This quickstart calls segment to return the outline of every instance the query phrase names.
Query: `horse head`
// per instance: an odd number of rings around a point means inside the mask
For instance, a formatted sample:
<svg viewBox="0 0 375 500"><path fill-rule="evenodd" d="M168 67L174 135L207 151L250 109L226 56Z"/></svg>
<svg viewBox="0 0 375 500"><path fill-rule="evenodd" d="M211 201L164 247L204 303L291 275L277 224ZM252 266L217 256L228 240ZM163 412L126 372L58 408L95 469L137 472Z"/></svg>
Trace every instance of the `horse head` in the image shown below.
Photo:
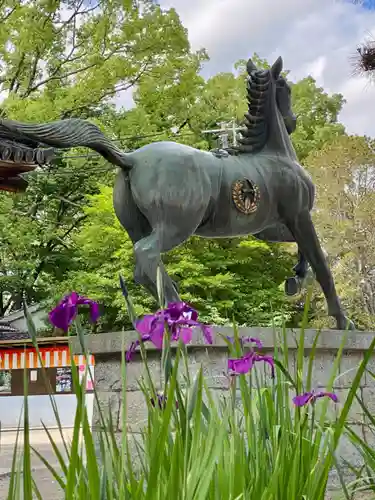
<svg viewBox="0 0 375 500"><path fill-rule="evenodd" d="M256 152L262 150L272 133L276 134L274 119L278 119L280 114L282 124L277 124L284 129L289 136L296 128L296 116L293 114L291 106L291 90L285 78L282 76L283 62L280 56L269 69L259 70L250 58L247 63L248 81L247 79L248 111L245 115L245 128L241 131L241 135L238 140L240 145L238 149L243 152Z"/></svg>
<svg viewBox="0 0 375 500"><path fill-rule="evenodd" d="M284 123L287 131L289 135L295 131L297 123L297 119L296 115L292 112L291 97L291 90L289 85L284 77L280 73L280 75L276 81L276 102L279 110L283 118ZM279 58L282 64L281 58Z"/></svg>

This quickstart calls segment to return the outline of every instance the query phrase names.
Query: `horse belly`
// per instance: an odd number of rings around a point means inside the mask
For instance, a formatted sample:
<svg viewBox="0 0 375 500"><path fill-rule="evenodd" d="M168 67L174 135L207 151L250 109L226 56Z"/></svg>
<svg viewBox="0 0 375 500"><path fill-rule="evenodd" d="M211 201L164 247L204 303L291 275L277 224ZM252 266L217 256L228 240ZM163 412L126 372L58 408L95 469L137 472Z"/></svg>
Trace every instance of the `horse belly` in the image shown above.
<svg viewBox="0 0 375 500"><path fill-rule="evenodd" d="M277 218L261 222L256 222L250 218L240 217L235 217L230 223L217 220L213 223L207 222L198 227L195 234L201 237L208 238L227 238L243 236L250 234L255 234L263 230L277 221Z"/></svg>
<svg viewBox="0 0 375 500"><path fill-rule="evenodd" d="M254 207L254 212L249 206L246 214L246 206L232 199L226 199L224 203L216 205L215 209L203 222L197 229L195 233L201 237L214 238L235 237L258 233L279 220L277 213L273 211L272 206L264 199L260 199Z"/></svg>
<svg viewBox="0 0 375 500"><path fill-rule="evenodd" d="M224 171L219 194L210 212L196 231L197 235L210 238L233 237L257 233L278 221L276 193L272 192L272 186L267 186L262 175L257 168L251 168L245 163L240 161Z"/></svg>

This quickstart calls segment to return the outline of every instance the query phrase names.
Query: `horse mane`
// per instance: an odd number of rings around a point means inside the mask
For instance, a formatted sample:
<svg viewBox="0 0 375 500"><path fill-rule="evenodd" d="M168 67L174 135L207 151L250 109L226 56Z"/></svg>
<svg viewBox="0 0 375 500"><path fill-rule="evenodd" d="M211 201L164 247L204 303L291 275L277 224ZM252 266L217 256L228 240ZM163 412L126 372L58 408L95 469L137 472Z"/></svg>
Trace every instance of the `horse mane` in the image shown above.
<svg viewBox="0 0 375 500"><path fill-rule="evenodd" d="M253 153L261 150L266 144L268 137L268 122L269 100L271 96L271 75L269 70L254 70L248 65L247 69L248 73L247 86L247 92L248 110L245 114L244 127L240 132L238 140L239 145L236 149L240 152L245 153Z"/></svg>

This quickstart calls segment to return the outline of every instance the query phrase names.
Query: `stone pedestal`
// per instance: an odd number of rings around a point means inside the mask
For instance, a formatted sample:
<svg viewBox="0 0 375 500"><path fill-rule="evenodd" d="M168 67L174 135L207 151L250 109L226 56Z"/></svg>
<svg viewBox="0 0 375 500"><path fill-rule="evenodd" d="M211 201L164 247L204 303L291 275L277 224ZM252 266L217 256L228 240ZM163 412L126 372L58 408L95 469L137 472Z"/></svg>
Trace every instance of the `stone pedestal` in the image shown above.
<svg viewBox="0 0 375 500"><path fill-rule="evenodd" d="M86 337L86 349L95 356L95 385L100 406L105 412L110 410L119 440L122 432L121 408L122 404L121 352L138 336L133 332L94 334ZM217 334L213 345L204 344L197 333L188 349L189 355L189 367L192 377L197 372L202 363L207 385L219 395L228 391L227 364L228 352L225 342ZM332 411L340 411L360 363L373 338L374 333L366 332L349 332L345 349L340 365L339 373L334 384L334 390L341 402L337 406L332 404ZM127 432L132 435L138 433L147 420L147 410L143 395L136 382L143 373L144 368L138 352L127 366L127 383L126 392L128 412ZM325 388L331 374L334 361L344 333L336 331L326 331L321 333L316 350L315 360L311 383L315 389ZM355 400L349 415L349 423L373 445L374 437L367 427L365 418L359 404ZM262 340L265 352L272 353L274 346L274 333L272 329L258 328L240 328L240 336L258 337ZM375 380L365 372L361 381L360 392L370 412L375 412ZM160 364L160 353L148 343L147 353L151 375L157 388L162 386L162 372ZM357 466L360 462L359 452L343 437L339 446L339 455ZM296 341L299 337L299 331L288 330L289 362L292 369L294 364L296 353ZM307 329L305 337L306 372L308 358L316 333ZM93 431L97 435L99 422L97 406L94 402ZM75 355L82 352L78 339L72 338L71 344ZM214 331L227 335L233 335L231 328L217 327ZM375 373L375 358L370 361L368 368ZM338 480L332 473L332 483Z"/></svg>

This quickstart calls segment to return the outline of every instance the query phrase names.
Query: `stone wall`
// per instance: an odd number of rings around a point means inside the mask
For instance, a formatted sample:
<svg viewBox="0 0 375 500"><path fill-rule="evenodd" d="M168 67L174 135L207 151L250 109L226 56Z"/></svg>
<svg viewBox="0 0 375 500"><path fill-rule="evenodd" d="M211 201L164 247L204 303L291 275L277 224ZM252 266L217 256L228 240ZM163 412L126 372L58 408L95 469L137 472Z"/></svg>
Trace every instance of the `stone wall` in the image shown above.
<svg viewBox="0 0 375 500"><path fill-rule="evenodd" d="M122 389L121 376L121 352L137 335L133 332L92 335L86 337L86 347L95 357L95 381L98 397L102 410L111 412L116 430L120 438L122 429L121 409L122 405L121 396ZM202 363L208 386L215 391L217 395L225 394L228 389L227 366L228 351L225 343L218 334L212 346L205 345L196 333L189 348L189 368L192 376L197 372ZM335 380L334 389L340 400L338 405L332 405L332 412L340 412L364 353L369 347L374 334L362 332L349 332L338 375ZM127 368L127 393L128 415L127 432L136 435L147 421L146 404L137 382L143 371L140 355L136 354ZM312 384L315 389L325 388L331 374L334 361L344 333L336 331L326 331L321 333L316 349L315 362L312 377ZM375 438L368 428L359 403L355 400L349 415L349 421L356 431L366 438L371 446L375 445ZM254 328L241 328L239 335L257 337L262 340L265 352L274 350L274 333L272 329ZM366 372L361 381L360 392L370 412L375 412L375 380ZM162 372L160 364L160 352L147 345L147 352L151 374L157 389L162 387ZM344 437L340 442L338 454L353 464L360 465L360 454ZM290 330L287 332L290 369L294 368L296 353L296 342L299 337L299 332ZM316 331L305 331L305 342L306 370L308 357L316 335ZM94 433L98 432L98 410L94 402L93 423ZM82 352L77 339L72 339L72 347L76 354ZM227 335L232 335L232 329L218 327L215 332ZM375 357L370 360L368 368L375 373ZM333 485L338 480L332 472Z"/></svg>

